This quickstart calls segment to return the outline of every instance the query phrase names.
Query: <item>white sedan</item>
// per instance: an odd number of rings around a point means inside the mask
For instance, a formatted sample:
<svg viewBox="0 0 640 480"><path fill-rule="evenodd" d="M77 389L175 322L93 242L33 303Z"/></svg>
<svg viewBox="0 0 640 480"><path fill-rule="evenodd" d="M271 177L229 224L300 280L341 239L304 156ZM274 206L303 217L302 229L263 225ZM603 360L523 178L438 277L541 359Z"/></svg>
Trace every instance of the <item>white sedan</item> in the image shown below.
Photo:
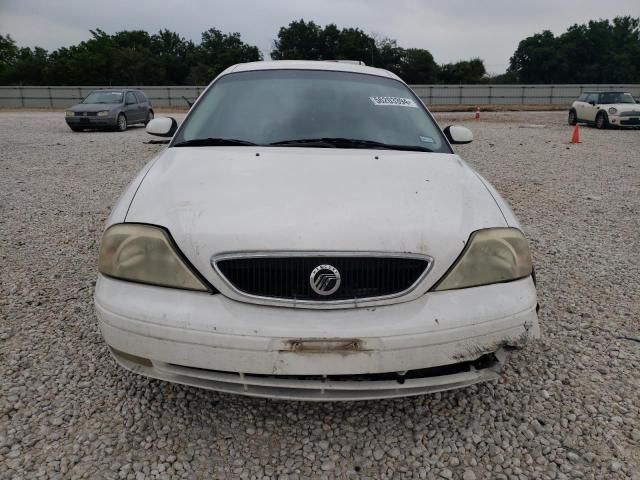
<svg viewBox="0 0 640 480"><path fill-rule="evenodd" d="M103 336L117 362L127 369L150 377L219 391L263 397L311 400L351 400L407 396L457 388L496 378L509 352L539 337L535 280L528 244L510 208L492 186L453 152L450 144L471 142L471 131L454 125L442 131L418 97L395 75L385 70L336 62L282 61L240 64L223 71L200 97L178 129L174 119L156 118L146 128L150 134L173 137L168 147L146 165L113 209L101 244L95 306Z"/></svg>

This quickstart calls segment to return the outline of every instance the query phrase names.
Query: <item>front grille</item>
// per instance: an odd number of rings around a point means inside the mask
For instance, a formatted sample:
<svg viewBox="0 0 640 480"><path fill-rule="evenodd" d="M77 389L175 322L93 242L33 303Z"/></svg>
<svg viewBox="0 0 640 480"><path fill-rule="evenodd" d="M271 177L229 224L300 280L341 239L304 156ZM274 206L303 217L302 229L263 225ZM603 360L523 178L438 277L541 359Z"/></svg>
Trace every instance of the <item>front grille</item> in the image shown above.
<svg viewBox="0 0 640 480"><path fill-rule="evenodd" d="M239 292L246 295L291 301L316 302L353 301L381 297L396 296L413 288L426 273L430 265L430 258L417 256L351 255L296 255L292 253L286 256L274 255L255 256L245 255L214 260L218 272ZM323 295L313 290L311 276L316 268L323 265L329 265L339 272L340 282L338 287L333 291L337 281L330 270L325 271L327 279L324 284L324 293L333 292L327 295Z"/></svg>
<svg viewBox="0 0 640 480"><path fill-rule="evenodd" d="M626 112L622 112L618 115L621 117L630 116L640 116L640 111L624 111Z"/></svg>
<svg viewBox="0 0 640 480"><path fill-rule="evenodd" d="M640 119L634 118L633 119L623 120L620 121L620 124L623 125L640 125Z"/></svg>
<svg viewBox="0 0 640 480"><path fill-rule="evenodd" d="M86 117L93 116L97 116L97 113L99 112L75 112L75 116L83 117L88 116Z"/></svg>

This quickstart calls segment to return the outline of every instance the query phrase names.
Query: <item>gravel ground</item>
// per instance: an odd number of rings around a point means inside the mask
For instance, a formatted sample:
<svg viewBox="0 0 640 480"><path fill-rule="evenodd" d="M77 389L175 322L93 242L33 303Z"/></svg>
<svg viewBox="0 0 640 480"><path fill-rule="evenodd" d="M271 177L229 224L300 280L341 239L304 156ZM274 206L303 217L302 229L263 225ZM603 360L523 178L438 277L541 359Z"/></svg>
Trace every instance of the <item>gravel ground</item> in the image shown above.
<svg viewBox="0 0 640 480"><path fill-rule="evenodd" d="M443 125L458 120L474 129L476 142L458 149L462 156L486 176L511 203L530 237L538 274L543 340L514 355L501 381L452 392L407 399L343 404L294 403L236 397L146 379L117 368L99 334L92 306L97 251L103 223L124 186L161 146L142 143L149 139L141 127L122 133L72 133L64 124L62 114L4 112L0 120L0 479L63 478L143 479L148 478L438 478L487 479L640 478L640 131L601 131L582 127L580 145L568 145L571 129L565 123L565 112L484 114L479 122L467 113L437 115Z"/></svg>

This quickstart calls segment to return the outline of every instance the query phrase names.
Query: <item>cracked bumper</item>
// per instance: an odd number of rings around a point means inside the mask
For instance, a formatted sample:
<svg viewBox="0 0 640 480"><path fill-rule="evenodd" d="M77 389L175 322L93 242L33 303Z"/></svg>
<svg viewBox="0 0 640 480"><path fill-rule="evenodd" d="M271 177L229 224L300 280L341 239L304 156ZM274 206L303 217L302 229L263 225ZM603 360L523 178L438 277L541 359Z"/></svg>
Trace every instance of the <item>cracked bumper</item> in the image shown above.
<svg viewBox="0 0 640 480"><path fill-rule="evenodd" d="M339 310L306 310L245 304L221 296L141 285L100 277L96 287L95 304L101 330L116 359L123 367L151 377L215 390L258 396L312 400L346 400L403 396L456 388L496 378L495 365L473 363L508 346L520 347L540 335L536 311L536 292L531 278L503 284L453 291L429 293L416 300L383 307ZM406 381L398 381L398 373L409 376Z"/></svg>

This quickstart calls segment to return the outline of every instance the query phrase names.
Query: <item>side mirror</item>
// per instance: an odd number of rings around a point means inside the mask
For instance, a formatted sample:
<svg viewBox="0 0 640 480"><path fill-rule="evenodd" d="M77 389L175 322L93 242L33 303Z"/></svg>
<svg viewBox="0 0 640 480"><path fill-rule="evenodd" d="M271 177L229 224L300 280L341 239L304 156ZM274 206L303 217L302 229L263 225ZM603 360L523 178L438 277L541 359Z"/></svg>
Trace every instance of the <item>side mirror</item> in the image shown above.
<svg viewBox="0 0 640 480"><path fill-rule="evenodd" d="M146 132L152 135L163 137L172 137L176 131L178 126L177 122L174 118L170 117L159 117L155 118L148 123L146 127Z"/></svg>
<svg viewBox="0 0 640 480"><path fill-rule="evenodd" d="M589 101L588 103L593 106L594 106L597 104L593 101Z"/></svg>
<svg viewBox="0 0 640 480"><path fill-rule="evenodd" d="M473 142L473 135L471 131L467 128L462 126L452 125L453 126L448 126L444 129L444 133L447 138L451 144L467 144Z"/></svg>

